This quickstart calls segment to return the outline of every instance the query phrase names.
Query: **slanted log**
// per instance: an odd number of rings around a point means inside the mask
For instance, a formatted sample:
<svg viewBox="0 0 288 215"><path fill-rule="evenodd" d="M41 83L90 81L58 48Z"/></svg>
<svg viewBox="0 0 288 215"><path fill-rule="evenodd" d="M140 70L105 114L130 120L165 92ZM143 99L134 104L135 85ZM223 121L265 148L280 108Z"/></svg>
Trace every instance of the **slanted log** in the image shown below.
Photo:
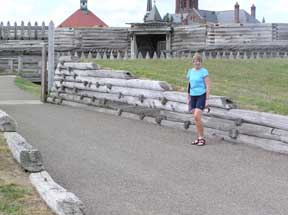
<svg viewBox="0 0 288 215"><path fill-rule="evenodd" d="M17 125L15 120L9 116L6 112L0 110L0 131L5 132L15 132L16 130Z"/></svg>
<svg viewBox="0 0 288 215"><path fill-rule="evenodd" d="M61 104L61 105L73 107L78 108L83 108L90 111L96 111L98 112L110 114L117 115L117 111L112 109L103 108L99 107L91 106L91 103L89 103L89 105L86 103L79 103L68 100L62 100L58 98L55 98L50 96L50 97L47 98L47 102L53 104Z"/></svg>
<svg viewBox="0 0 288 215"><path fill-rule="evenodd" d="M65 67L63 68L67 67L65 68L69 67L73 70L94 70L99 69L99 66L94 63L86 63L70 62L65 62L63 66Z"/></svg>
<svg viewBox="0 0 288 215"><path fill-rule="evenodd" d="M119 102L132 105L136 105L145 107L162 109L167 110L173 111L182 112L188 111L187 105L178 103L176 102L168 102L164 105L162 104L160 100L146 98L142 100L138 97L128 96L124 96L120 97L116 94L102 93L92 92L86 91L88 92L79 92L75 95L72 90L65 89L66 93L64 93L60 92L58 97L60 98L67 99L74 99L75 102L81 102L84 98L88 98L91 99L94 97L98 99L116 102ZM52 96L58 96L55 94L49 94Z"/></svg>
<svg viewBox="0 0 288 215"><path fill-rule="evenodd" d="M35 187L38 192L42 198L46 203L52 210L54 212L57 214L62 215L84 215L85 213L85 206L76 195L70 192L69 192L59 185L55 183L48 173L45 171L38 173L32 173L29 177L31 182Z"/></svg>
<svg viewBox="0 0 288 215"><path fill-rule="evenodd" d="M99 85L99 86L94 85L90 85L90 87L88 83L85 87L84 83L67 82L63 81L62 84L58 81L54 82L59 89L62 86L72 89L76 88L80 90L107 93L115 94L119 95L120 94L124 96L133 96L138 97L142 95L146 98L161 99L163 96L163 92L161 91L148 90L144 89L130 88L115 86L110 87L106 85L104 86Z"/></svg>
<svg viewBox="0 0 288 215"><path fill-rule="evenodd" d="M260 112L253 111L247 110L233 109L229 111L229 116L237 118L240 118L247 122L259 125L275 128L282 129L288 131L288 118L287 116L283 116L270 113Z"/></svg>
<svg viewBox="0 0 288 215"><path fill-rule="evenodd" d="M17 133L13 132L6 132L5 131L4 136L9 147L15 160L19 163L22 168L30 172L38 172L43 170L44 169L41 155L39 151L31 146L22 136Z"/></svg>
<svg viewBox="0 0 288 215"><path fill-rule="evenodd" d="M227 132L234 128L235 127L235 123L234 121L228 120L212 117L207 116L203 115L202 117L203 125L205 128L209 128L214 129L221 131L225 131ZM181 122L185 123L186 122L190 122L190 125L196 124L194 122L193 115L191 114L179 113L168 111L162 110L161 113L162 116L166 119L170 121Z"/></svg>
<svg viewBox="0 0 288 215"><path fill-rule="evenodd" d="M288 135L287 137L288 132L282 131L282 135L280 132L276 133L272 133L274 129L270 127L257 125L248 123L242 123L241 126L237 127L239 134L243 134L247 135L261 138L271 140L282 141L280 142L288 143Z"/></svg>
<svg viewBox="0 0 288 215"><path fill-rule="evenodd" d="M74 79L75 78L67 76L69 77L66 77L66 81L77 82L83 83L85 81L89 83L95 84L97 83L101 85L107 85L109 84L113 86L118 86L143 89L147 89L159 91L168 91L173 89L172 86L165 82L161 81L147 80L135 79L127 80L123 79L105 78L85 77L77 77ZM58 76L54 77L57 78L57 77Z"/></svg>
<svg viewBox="0 0 288 215"><path fill-rule="evenodd" d="M72 71L67 70L70 68L60 67L58 67L56 71L55 70L55 74L59 75L63 74L69 76L74 76L76 73L76 76L87 77L92 77L107 78L126 79L132 79L136 78L135 76L128 71L118 70L104 70L100 69L94 70L76 70L72 69Z"/></svg>
<svg viewBox="0 0 288 215"><path fill-rule="evenodd" d="M231 100L231 99L228 98L223 96L216 96L210 95L209 98L209 105L222 108L227 109L235 108L235 106ZM164 92L164 97L171 101L174 101L182 103L187 103L187 93L174 91L169 91L171 92Z"/></svg>
<svg viewBox="0 0 288 215"><path fill-rule="evenodd" d="M260 138L258 137L251 136L240 134L235 141L235 142L247 144L247 145L251 145L256 146L268 151L272 151L280 153L288 154L288 144L278 141Z"/></svg>

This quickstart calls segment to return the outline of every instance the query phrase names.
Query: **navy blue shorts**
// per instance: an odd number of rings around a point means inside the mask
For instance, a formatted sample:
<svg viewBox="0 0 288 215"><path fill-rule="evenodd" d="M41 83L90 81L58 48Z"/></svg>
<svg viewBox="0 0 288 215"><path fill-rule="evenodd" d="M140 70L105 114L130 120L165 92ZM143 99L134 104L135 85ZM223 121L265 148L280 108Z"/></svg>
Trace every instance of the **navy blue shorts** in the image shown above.
<svg viewBox="0 0 288 215"><path fill-rule="evenodd" d="M197 108L198 109L204 110L205 109L206 97L206 93L203 94L199 96L190 96L189 107L189 111L190 113L193 109Z"/></svg>

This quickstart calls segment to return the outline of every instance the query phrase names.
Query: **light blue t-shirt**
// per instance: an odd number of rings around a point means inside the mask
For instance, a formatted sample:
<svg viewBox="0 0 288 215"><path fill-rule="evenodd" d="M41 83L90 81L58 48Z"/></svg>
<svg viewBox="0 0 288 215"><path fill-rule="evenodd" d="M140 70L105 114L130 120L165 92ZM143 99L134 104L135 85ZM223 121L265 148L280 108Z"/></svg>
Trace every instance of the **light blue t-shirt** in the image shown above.
<svg viewBox="0 0 288 215"><path fill-rule="evenodd" d="M190 68L187 73L187 76L186 76L190 83L190 95L193 96L198 96L204 94L206 91L205 77L208 76L208 72L207 69L203 68L198 69L200 70L195 70L194 68Z"/></svg>

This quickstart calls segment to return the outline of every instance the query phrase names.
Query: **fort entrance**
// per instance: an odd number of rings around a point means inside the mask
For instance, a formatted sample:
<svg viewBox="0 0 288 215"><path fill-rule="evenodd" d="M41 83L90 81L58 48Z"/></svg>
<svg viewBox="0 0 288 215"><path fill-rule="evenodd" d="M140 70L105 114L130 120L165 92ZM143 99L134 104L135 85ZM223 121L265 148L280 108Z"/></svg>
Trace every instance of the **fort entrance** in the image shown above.
<svg viewBox="0 0 288 215"><path fill-rule="evenodd" d="M152 23L131 23L131 28L127 30L130 32L131 56L132 58L136 58L141 53L142 57L146 57L147 52L152 58L155 52L159 58L161 51L171 51L171 37L172 27L168 23L162 22L154 22Z"/></svg>
<svg viewBox="0 0 288 215"><path fill-rule="evenodd" d="M161 51L166 51L166 35L164 34L157 34L153 35L149 34L150 35L137 35L136 37L136 41L138 52L138 56L140 52L144 58L147 54L148 53L151 59L156 51L156 53L159 58Z"/></svg>

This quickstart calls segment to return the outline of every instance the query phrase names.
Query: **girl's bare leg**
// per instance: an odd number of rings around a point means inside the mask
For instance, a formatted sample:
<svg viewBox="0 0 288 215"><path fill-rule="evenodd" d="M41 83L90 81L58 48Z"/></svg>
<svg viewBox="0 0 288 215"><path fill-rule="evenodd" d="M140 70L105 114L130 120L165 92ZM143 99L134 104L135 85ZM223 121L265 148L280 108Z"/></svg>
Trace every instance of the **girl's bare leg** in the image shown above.
<svg viewBox="0 0 288 215"><path fill-rule="evenodd" d="M197 132L198 138L198 139L202 139L203 137L203 135L204 131L202 122L201 117L202 111L201 109L197 109L197 107L194 111L194 118Z"/></svg>

